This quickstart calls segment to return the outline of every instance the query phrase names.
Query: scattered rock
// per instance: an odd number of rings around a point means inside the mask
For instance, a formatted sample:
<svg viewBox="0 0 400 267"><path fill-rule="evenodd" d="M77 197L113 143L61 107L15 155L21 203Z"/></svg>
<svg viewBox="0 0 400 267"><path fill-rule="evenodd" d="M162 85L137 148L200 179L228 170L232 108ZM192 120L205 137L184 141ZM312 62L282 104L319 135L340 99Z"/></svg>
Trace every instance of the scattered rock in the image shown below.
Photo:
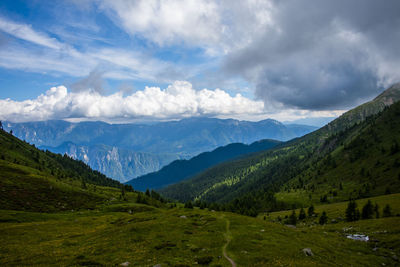
<svg viewBox="0 0 400 267"><path fill-rule="evenodd" d="M157 264L152 267L161 267L163 265L159 264Z"/></svg>
<svg viewBox="0 0 400 267"><path fill-rule="evenodd" d="M180 218L185 219L186 219L188 218L184 215L183 215L181 216L180 217Z"/></svg>
<svg viewBox="0 0 400 267"><path fill-rule="evenodd" d="M123 262L125 263L121 263L120 266L129 266L130 264L130 262Z"/></svg>
<svg viewBox="0 0 400 267"><path fill-rule="evenodd" d="M349 234L351 235L347 235L347 238L354 240L361 241L365 241L365 242L369 241L369 237L365 235L359 234Z"/></svg>
<svg viewBox="0 0 400 267"><path fill-rule="evenodd" d="M308 256L314 256L314 255L311 249L309 248L305 248L302 250L305 255Z"/></svg>
<svg viewBox="0 0 400 267"><path fill-rule="evenodd" d="M265 230L263 229L261 229L261 232L265 232Z"/></svg>
<svg viewBox="0 0 400 267"><path fill-rule="evenodd" d="M396 261L399 261L399 257L398 259L397 255L392 255L392 259Z"/></svg>
<svg viewBox="0 0 400 267"><path fill-rule="evenodd" d="M288 224L284 225L290 228L296 228L296 226L294 225Z"/></svg>

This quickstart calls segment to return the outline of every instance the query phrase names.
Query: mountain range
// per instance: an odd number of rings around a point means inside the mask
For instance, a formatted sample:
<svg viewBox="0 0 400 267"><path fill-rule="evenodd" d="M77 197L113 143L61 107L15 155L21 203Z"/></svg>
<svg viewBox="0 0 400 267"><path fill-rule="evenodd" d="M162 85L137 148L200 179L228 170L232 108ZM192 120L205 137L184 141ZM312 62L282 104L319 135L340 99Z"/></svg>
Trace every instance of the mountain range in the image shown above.
<svg viewBox="0 0 400 267"><path fill-rule="evenodd" d="M285 125L277 121L269 119L257 122L241 121L230 119L200 118L192 118L178 121L163 122L152 124L110 124L102 122L83 122L75 123L64 121L49 121L18 123L4 122L4 129L8 131L13 130L14 135L41 148L63 154L65 153L88 164L94 169L101 171L108 176L123 182L144 174L155 171L177 159L187 159L205 151L210 151L220 146L238 142L249 144L262 139L288 140L309 133L317 127L293 124Z"/></svg>

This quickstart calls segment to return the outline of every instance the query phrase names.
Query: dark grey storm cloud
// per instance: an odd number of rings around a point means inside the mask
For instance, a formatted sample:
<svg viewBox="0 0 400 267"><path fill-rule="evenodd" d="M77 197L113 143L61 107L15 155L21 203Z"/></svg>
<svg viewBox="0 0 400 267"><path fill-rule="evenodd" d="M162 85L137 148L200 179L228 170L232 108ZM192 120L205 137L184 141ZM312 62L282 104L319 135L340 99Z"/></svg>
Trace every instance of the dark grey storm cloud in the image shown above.
<svg viewBox="0 0 400 267"><path fill-rule="evenodd" d="M264 100L269 107L282 106L316 110L351 107L376 95L390 84L400 80L400 0L377 1L373 0L320 0L316 1L300 0L274 1L271 17L273 23L257 35L250 44L229 54L224 63L224 70L230 74L241 75L256 85L256 94Z"/></svg>

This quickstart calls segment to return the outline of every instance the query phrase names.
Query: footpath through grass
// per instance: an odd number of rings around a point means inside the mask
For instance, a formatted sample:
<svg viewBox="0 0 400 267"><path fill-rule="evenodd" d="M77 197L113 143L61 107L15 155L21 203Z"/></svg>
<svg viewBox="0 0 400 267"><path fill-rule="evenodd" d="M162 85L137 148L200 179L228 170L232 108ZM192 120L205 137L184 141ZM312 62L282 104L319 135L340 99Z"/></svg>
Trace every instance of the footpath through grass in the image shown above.
<svg viewBox="0 0 400 267"><path fill-rule="evenodd" d="M400 254L400 218L396 217L359 221L351 223L343 222L321 226L317 225L292 228L276 223L230 213L214 212L206 210L177 208L169 209L152 207L138 204L125 204L123 209L118 205L91 211L65 212L48 214L18 211L0 211L0 266L9 266L55 265L59 266L100 265L109 266L129 262L131 266L153 266L157 264L164 266L191 266L196 265L233 266L223 255L224 247L228 256L239 266L331 266L342 265L364 266L397 265L396 257ZM368 234L373 241L365 242L350 240L345 236L350 233ZM306 256L303 252L303 248L310 248L315 256Z"/></svg>

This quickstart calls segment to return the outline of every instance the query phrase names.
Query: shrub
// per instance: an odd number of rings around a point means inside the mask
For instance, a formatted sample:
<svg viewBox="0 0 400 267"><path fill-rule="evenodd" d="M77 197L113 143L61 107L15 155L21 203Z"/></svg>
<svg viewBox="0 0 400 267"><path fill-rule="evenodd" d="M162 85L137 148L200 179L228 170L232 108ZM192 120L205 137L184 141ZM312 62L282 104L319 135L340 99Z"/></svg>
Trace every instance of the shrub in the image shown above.
<svg viewBox="0 0 400 267"><path fill-rule="evenodd" d="M299 215L299 220L304 220L306 218L306 214L303 208L301 208Z"/></svg>
<svg viewBox="0 0 400 267"><path fill-rule="evenodd" d="M322 225L326 224L328 219L327 215L325 211L323 211L322 214L319 219L319 224Z"/></svg>
<svg viewBox="0 0 400 267"><path fill-rule="evenodd" d="M383 217L388 217L392 216L392 213L391 208L389 204L388 204L384 207L383 212Z"/></svg>

